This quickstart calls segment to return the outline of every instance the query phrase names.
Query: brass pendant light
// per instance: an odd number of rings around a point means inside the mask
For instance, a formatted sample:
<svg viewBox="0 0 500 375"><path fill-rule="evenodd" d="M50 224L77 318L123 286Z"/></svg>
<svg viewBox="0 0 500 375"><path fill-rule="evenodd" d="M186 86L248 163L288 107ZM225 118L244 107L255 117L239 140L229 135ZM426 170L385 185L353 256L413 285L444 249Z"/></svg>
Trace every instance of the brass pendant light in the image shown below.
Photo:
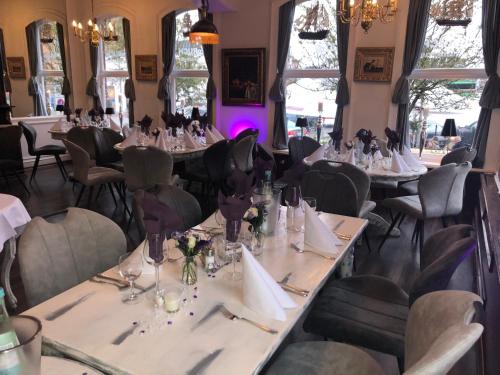
<svg viewBox="0 0 500 375"><path fill-rule="evenodd" d="M202 44L219 44L219 34L217 29L215 25L208 18L208 0L202 0L202 5L200 9L201 16L200 20L193 25L190 30L189 39L191 43Z"/></svg>

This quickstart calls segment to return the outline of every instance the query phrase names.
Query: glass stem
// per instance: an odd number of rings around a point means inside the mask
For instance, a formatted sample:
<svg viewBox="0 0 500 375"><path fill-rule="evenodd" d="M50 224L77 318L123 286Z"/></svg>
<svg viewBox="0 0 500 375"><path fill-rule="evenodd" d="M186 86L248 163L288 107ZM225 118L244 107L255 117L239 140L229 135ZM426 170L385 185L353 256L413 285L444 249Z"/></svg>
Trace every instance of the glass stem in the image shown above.
<svg viewBox="0 0 500 375"><path fill-rule="evenodd" d="M129 299L132 300L135 298L134 281L132 280L130 281L129 282L130 288L130 292Z"/></svg>
<svg viewBox="0 0 500 375"><path fill-rule="evenodd" d="M160 291L159 284L159 264L155 263L155 295L159 295L159 289Z"/></svg>

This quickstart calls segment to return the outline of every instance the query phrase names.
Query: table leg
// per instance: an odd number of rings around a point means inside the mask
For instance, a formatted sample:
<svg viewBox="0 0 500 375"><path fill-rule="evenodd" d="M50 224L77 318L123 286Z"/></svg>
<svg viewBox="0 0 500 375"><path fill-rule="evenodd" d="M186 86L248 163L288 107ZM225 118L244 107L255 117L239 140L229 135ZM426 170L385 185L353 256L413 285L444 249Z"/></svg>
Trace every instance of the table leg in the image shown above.
<svg viewBox="0 0 500 375"><path fill-rule="evenodd" d="M16 238L12 237L5 243L4 248L4 257L2 265L2 271L1 282L6 294L9 301L13 309L17 309L17 300L11 288L10 281L10 273L16 254Z"/></svg>

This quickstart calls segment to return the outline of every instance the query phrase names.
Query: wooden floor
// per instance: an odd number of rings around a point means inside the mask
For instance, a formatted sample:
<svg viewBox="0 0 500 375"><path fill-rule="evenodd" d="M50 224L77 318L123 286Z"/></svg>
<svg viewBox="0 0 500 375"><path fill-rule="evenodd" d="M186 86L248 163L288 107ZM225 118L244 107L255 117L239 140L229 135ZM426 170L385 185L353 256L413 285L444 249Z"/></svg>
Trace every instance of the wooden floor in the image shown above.
<svg viewBox="0 0 500 375"><path fill-rule="evenodd" d="M364 243L356 249L357 274L374 274L387 277L408 291L419 270L419 257L417 247L411 244L411 235L414 223L408 220L401 225L401 237L388 239L380 255L375 250L370 253ZM48 221L58 221L65 215L60 212L75 204L78 189L73 190L73 185L69 182L64 182L56 165L39 167L36 178L30 186L31 196L27 195L15 180L10 180L11 190L0 179L0 192L18 196L23 202L32 217L39 216L49 217ZM100 213L112 219L125 231L127 224L122 205L115 206L109 192L104 191L96 202L91 202L90 209ZM472 265L472 259L468 259L459 268L452 279L448 289L456 289L473 290ZM19 309L13 313L22 312L26 307L23 288L19 273L19 267L17 261L13 265L12 278L13 290L19 300ZM475 358L472 351L453 369L452 374L475 374ZM397 373L396 362L391 356L376 355L378 360L382 361L389 374ZM137 232L133 224L131 230L127 234L129 250L134 249L139 242ZM205 218L214 210L215 202L204 199L199 199ZM372 247L377 248L382 237L368 227L368 233ZM441 226L441 222L429 224L426 228L426 233L430 233ZM461 221L466 222L471 222L470 215L465 214ZM28 185L30 170L26 170L25 180ZM87 200L85 195L81 203L85 207ZM72 170L69 164L66 169ZM379 212L383 215L388 213Z"/></svg>

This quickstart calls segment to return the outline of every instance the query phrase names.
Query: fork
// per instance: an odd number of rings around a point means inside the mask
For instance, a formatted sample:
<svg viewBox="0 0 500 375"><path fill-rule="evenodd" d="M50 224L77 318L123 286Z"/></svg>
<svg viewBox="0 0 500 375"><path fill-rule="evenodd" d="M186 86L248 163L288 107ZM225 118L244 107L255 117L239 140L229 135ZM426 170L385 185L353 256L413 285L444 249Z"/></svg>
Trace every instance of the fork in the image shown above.
<svg viewBox="0 0 500 375"><path fill-rule="evenodd" d="M293 272L289 272L282 280L277 282L283 289L289 292L305 297L307 297L310 291L303 289L287 284L289 279Z"/></svg>
<svg viewBox="0 0 500 375"><path fill-rule="evenodd" d="M296 252L301 253L311 253L321 257L325 259L331 260L335 260L336 259L332 256L329 256L322 254L321 253L299 247L297 244L292 242L290 245Z"/></svg>
<svg viewBox="0 0 500 375"><path fill-rule="evenodd" d="M242 320L253 325L258 328L268 333L272 334L276 334L279 332L278 331L268 327L264 325L253 321L244 317L241 317L232 313L223 305L222 305L220 309L224 316L229 319L232 320Z"/></svg>

